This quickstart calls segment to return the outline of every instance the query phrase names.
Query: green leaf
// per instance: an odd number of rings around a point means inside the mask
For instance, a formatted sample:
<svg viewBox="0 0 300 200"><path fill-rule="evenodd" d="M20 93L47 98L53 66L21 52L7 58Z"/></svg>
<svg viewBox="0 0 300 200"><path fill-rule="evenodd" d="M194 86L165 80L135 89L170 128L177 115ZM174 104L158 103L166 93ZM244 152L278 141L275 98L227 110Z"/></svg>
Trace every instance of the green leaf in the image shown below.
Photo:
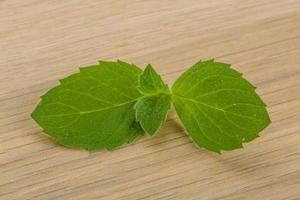
<svg viewBox="0 0 300 200"><path fill-rule="evenodd" d="M209 60L197 63L184 73L175 83L172 88L173 96L173 102L176 110L189 135L197 145L212 151L219 152L222 150L231 150L242 147L242 142L248 142L258 137L258 133L270 124L270 119L263 102L255 92L255 87L242 77L240 73L230 68L230 65Z"/></svg>
<svg viewBox="0 0 300 200"><path fill-rule="evenodd" d="M97 65L81 68L79 73L74 74L60 81L60 85L52 89L42 96L42 99L32 114L33 119L43 128L45 133L52 137L60 143L67 146L73 147L84 148L89 150L106 149L112 149L125 143L129 143L139 136L143 134L143 130L135 119L135 114L134 105L141 96L137 88L139 76L142 72L139 68L121 61L113 62L102 61Z"/></svg>
<svg viewBox="0 0 300 200"><path fill-rule="evenodd" d="M148 65L144 71L140 76L138 89L144 96L140 99L138 101L135 106L136 112L136 118L144 130L152 136L160 127L165 120L168 112L171 106L171 97L169 89L167 85L163 82L161 78L154 70L151 65Z"/></svg>

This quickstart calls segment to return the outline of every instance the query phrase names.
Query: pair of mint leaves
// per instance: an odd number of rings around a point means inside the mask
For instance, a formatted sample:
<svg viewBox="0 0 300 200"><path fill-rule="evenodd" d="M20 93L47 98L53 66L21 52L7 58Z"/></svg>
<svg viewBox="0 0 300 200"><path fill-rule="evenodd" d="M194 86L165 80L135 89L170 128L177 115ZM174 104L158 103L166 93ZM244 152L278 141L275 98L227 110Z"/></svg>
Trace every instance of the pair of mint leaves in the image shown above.
<svg viewBox="0 0 300 200"><path fill-rule="evenodd" d="M53 138L59 143L69 147L84 148L90 151L101 149L113 149L123 144L132 142L146 133L152 136L163 124L169 111L173 105L188 134L195 144L208 150L220 153L220 151L241 148L243 142L248 142L258 137L258 133L270 124L270 119L264 103L255 92L255 87L242 77L242 74L232 69L230 65L211 60L198 62L180 76L174 84L171 90L149 64L143 71L135 65L118 60L116 62L108 61L101 61L96 65L80 68L80 72L61 80L59 85L53 88L41 97L41 101L33 112L32 117L43 129L45 133Z"/></svg>

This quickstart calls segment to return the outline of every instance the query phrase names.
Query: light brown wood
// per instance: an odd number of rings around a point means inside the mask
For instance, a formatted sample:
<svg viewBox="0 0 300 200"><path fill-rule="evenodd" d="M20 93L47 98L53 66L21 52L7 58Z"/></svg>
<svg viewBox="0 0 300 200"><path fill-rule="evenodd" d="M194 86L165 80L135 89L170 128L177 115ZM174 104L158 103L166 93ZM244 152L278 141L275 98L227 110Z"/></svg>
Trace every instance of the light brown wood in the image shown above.
<svg viewBox="0 0 300 200"><path fill-rule="evenodd" d="M11 200L15 199L82 200L96 199L149 200L210 200L214 199L231 200L240 199L285 200L300 199L300 19L300 0L235 0L209 1L205 0L171 1L158 0L146 1L91 1L71 0L67 1L49 0L0 0L0 184L0 199ZM79 66L95 63L100 59L113 60L119 58L143 67L150 62L168 83L172 84L183 71L200 59L215 58L219 61L230 63L253 83L257 86L257 91L267 104L273 123L261 133L261 137L246 145L244 149L225 153L220 155L197 148L187 137L174 112L170 114L168 120L156 136L143 138L132 145L128 145L112 152L102 151L94 153L66 148L57 144L42 134L41 130L31 118L30 114L39 100L39 96L58 83L59 79L77 71Z"/></svg>

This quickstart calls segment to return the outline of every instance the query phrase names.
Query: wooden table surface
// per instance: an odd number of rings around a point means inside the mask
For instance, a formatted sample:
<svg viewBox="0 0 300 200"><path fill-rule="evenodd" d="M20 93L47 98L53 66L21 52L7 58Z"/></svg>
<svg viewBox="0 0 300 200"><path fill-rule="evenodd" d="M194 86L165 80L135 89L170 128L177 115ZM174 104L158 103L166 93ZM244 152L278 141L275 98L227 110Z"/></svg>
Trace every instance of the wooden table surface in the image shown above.
<svg viewBox="0 0 300 200"><path fill-rule="evenodd" d="M0 175L0 200L27 199L68 200L111 199L134 200L210 200L215 199L230 200L234 199L285 200L300 199L300 0L224 0L220 1L194 0L102 1L60 0L0 0ZM165 81L171 85L183 71L200 59L209 59L214 58L219 61L230 63L248 79L257 86L257 91L267 104L272 123L256 140L245 145L244 149L224 153L220 155L198 148L188 139L173 110L170 114L167 121L156 136L143 138L132 145L126 145L112 152L100 151L94 153L66 148L57 144L42 134L41 129L29 116L39 100L39 96L58 83L59 79L78 71L78 67L94 63L101 59L106 60L114 60L118 58L134 63L144 68L150 62L162 76Z"/></svg>

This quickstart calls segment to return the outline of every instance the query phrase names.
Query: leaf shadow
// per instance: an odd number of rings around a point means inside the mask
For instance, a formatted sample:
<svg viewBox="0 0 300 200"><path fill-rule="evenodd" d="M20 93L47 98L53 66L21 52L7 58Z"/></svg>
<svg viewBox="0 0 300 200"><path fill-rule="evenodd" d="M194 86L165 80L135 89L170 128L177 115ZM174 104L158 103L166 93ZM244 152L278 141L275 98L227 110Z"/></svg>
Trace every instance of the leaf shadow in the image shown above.
<svg viewBox="0 0 300 200"><path fill-rule="evenodd" d="M237 177L247 180L251 177L255 180L262 180L266 178L274 176L272 168L274 167L274 163L272 164L268 158L271 152L266 152L258 147L249 146L247 149L239 149L232 151L228 152L224 152L219 156L215 156L214 159L217 163L221 165L224 173L229 172ZM258 143L255 144L258 145Z"/></svg>

